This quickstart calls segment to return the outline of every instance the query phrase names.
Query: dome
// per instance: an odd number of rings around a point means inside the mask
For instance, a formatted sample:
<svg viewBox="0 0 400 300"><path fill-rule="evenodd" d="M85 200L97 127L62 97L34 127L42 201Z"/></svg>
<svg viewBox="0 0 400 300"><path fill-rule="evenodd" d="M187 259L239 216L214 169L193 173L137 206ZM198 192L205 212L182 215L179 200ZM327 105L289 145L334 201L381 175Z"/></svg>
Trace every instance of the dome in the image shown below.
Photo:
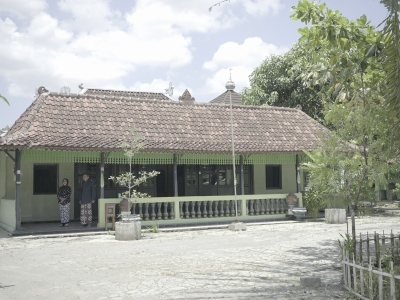
<svg viewBox="0 0 400 300"><path fill-rule="evenodd" d="M230 79L226 84L225 86L227 90L234 90L235 86L235 83Z"/></svg>

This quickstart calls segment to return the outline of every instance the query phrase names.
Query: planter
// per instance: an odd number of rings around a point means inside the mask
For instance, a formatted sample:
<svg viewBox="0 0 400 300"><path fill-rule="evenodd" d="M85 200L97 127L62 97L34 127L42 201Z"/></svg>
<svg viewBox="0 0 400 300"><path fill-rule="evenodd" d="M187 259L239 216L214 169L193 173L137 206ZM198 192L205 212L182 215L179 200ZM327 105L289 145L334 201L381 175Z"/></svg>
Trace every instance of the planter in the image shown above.
<svg viewBox="0 0 400 300"><path fill-rule="evenodd" d="M307 214L307 209L302 207L296 207L292 209L292 213L295 217L297 221L301 221L302 219L303 217L304 219L306 212Z"/></svg>
<svg viewBox="0 0 400 300"><path fill-rule="evenodd" d="M131 200L127 198L123 198L120 202L120 210L121 212L125 211L127 212L131 210L132 206L132 202Z"/></svg>
<svg viewBox="0 0 400 300"><path fill-rule="evenodd" d="M286 197L286 201L289 206L295 206L298 200L298 198L295 194L291 193L289 193Z"/></svg>
<svg viewBox="0 0 400 300"><path fill-rule="evenodd" d="M141 239L141 222L139 221L131 221L127 222L116 222L115 225L115 239L118 240L124 241L137 240Z"/></svg>
<svg viewBox="0 0 400 300"><path fill-rule="evenodd" d="M342 224L347 222L347 217L346 210L344 209L337 209L334 208L330 209L325 209L325 222L329 224Z"/></svg>

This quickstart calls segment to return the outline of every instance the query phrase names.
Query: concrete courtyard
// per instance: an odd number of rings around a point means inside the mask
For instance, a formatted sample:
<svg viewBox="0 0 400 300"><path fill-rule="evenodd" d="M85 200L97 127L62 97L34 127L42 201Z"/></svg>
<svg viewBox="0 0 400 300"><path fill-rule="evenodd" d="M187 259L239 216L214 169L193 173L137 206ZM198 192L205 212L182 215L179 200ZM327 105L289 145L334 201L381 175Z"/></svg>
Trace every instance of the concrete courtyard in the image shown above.
<svg viewBox="0 0 400 300"><path fill-rule="evenodd" d="M144 233L142 240L127 242L116 241L113 235L96 235L40 238L0 238L0 299L268 299L352 299L340 284L341 272L338 253L337 239L346 232L347 224L331 225L320 222L296 222L292 221L249 226L246 232L233 232L226 229L196 230L177 232ZM357 218L357 232L381 232L389 233L391 229L398 235L400 218L394 215ZM320 277L322 282L321 286L305 287L300 286L300 277Z"/></svg>

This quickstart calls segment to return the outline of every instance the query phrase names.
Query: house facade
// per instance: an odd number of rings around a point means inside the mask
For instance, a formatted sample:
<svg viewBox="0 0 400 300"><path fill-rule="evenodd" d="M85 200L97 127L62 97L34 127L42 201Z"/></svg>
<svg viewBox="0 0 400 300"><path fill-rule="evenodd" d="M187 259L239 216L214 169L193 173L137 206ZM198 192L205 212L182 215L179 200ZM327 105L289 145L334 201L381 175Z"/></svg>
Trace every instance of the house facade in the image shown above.
<svg viewBox="0 0 400 300"><path fill-rule="evenodd" d="M288 209L283 200L288 193L296 193L299 197L304 184L303 174L299 167L304 150L311 150L322 132L326 129L300 110L288 108L244 106L236 102L231 106L225 97L232 97L233 88L227 85L228 90L211 103L197 103L187 90L177 102L160 93L148 93L95 89L86 89L77 94L67 94L48 92L43 88L37 98L0 141L0 226L10 231L17 230L22 222L59 221L56 192L63 178L68 178L72 189L71 218L79 220L79 198L83 172L87 173L95 183L99 200L94 207L94 216L98 216L99 224L104 227L104 203L118 203L118 197L125 190L107 178L126 172L129 167L120 144L129 137L129 129L134 127L145 143L145 148L133 158L133 172L156 170L161 173L138 188L152 196L133 209L145 219L167 221L180 219L233 217L234 174L233 165L234 159L237 183L236 190L240 204L238 208L242 216L269 215L284 215ZM232 157L231 112L233 121L235 157Z"/></svg>

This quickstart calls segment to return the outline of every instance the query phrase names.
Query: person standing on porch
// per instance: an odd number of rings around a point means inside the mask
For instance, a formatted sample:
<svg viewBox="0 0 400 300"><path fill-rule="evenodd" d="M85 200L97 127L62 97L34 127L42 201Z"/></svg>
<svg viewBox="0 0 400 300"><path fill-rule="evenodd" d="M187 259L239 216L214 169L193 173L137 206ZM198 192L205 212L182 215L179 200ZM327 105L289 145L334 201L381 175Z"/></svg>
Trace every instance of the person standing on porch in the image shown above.
<svg viewBox="0 0 400 300"><path fill-rule="evenodd" d="M57 193L58 203L59 203L60 215L61 222L60 227L67 227L69 223L70 203L70 198L72 191L70 187L68 185L69 182L67 178L62 179L62 186L58 189Z"/></svg>
<svg viewBox="0 0 400 300"><path fill-rule="evenodd" d="M95 203L96 194L95 187L93 181L89 179L89 174L85 173L82 178L83 178L82 188L80 202L81 206L80 219L82 226L86 226L91 227L92 219L92 204Z"/></svg>

